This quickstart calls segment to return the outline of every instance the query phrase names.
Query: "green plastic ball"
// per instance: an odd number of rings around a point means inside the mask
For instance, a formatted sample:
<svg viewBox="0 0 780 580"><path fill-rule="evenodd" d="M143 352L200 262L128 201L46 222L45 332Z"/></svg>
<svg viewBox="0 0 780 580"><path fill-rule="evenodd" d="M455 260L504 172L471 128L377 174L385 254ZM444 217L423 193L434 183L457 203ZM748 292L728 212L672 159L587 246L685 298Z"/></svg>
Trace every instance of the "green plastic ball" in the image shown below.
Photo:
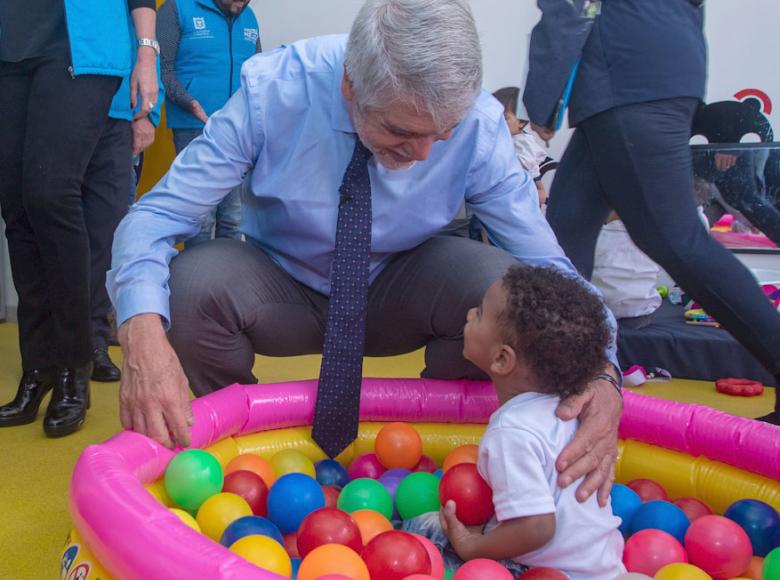
<svg viewBox="0 0 780 580"><path fill-rule="evenodd" d="M223 473L221 465L215 457L205 451L196 449L179 452L169 463L164 474L164 484L169 497L180 507L191 512L196 511L205 500L222 490L223 482Z"/></svg>
<svg viewBox="0 0 780 580"><path fill-rule="evenodd" d="M777 580L780 576L780 547L777 547L768 553L764 560L762 570L762 580Z"/></svg>
<svg viewBox="0 0 780 580"><path fill-rule="evenodd" d="M443 579L446 580L453 580L454 574L454 573L451 569L447 568L446 568L444 572L444 576Z"/></svg>
<svg viewBox="0 0 780 580"><path fill-rule="evenodd" d="M439 489L440 479L433 474L425 472L415 472L404 478L398 487L395 498L397 510L403 520L407 520L428 512L432 512L440 510Z"/></svg>
<svg viewBox="0 0 780 580"><path fill-rule="evenodd" d="M337 507L345 512L350 513L358 510L367 509L375 511L385 516L388 520L392 520L393 510L393 504L391 496L385 487L376 480L368 478L358 478L348 483L342 490L338 497Z"/></svg>

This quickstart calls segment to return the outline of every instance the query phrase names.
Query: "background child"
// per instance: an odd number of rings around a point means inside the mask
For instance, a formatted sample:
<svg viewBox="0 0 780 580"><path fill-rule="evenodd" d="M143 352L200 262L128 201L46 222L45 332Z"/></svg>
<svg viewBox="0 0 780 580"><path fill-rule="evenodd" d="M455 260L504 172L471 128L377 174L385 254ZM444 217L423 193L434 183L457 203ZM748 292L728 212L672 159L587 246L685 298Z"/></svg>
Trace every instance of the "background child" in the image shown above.
<svg viewBox="0 0 780 580"><path fill-rule="evenodd" d="M600 508L595 496L580 504L575 497L576 484L562 489L557 485L556 458L576 432L578 422L561 420L554 414L560 399L583 391L587 383L608 365L605 354L610 335L601 301L578 281L552 269L516 265L488 289L479 308L469 311L464 332L464 356L485 371L494 383L501 407L492 415L479 447L478 469L492 489L496 515L480 532L467 528L456 518L454 502L449 502L440 513L425 514L404 524L404 529L428 536L443 552L447 567L458 567L465 559L486 558L501 560L516 576L523 570L518 564L535 567L548 566L562 570L573 580L607 580L625 571L621 562L623 540L610 507Z"/></svg>

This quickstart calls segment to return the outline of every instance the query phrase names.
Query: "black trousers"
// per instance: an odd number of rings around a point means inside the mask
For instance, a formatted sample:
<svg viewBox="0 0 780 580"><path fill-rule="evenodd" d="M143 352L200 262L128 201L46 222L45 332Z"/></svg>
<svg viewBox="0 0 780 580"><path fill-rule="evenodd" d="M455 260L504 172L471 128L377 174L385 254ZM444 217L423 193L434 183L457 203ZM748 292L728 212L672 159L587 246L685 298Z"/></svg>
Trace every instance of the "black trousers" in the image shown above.
<svg viewBox="0 0 780 580"><path fill-rule="evenodd" d="M711 237L698 219L693 194L693 174L689 141L692 116L698 101L691 98L676 98L614 108L584 121L576 129L561 161L552 185L547 217L563 249L585 278L592 275L595 244L602 225L611 208L618 213L636 245L661 266L709 313L713 316L774 375L780 374L780 315L772 308L748 270L726 249Z"/></svg>
<svg viewBox="0 0 780 580"><path fill-rule="evenodd" d="M86 365L91 356L90 310L90 251L82 204L82 185L91 158L104 129L111 100L120 83L120 78L88 75L72 78L68 71L69 55L62 53L15 63L0 62L0 205L5 222L12 273L19 299L18 316L23 370L52 366L75 367Z"/></svg>
<svg viewBox="0 0 780 580"><path fill-rule="evenodd" d="M129 199L133 190L132 133L129 121L109 118L89 163L82 187L82 204L86 228L88 233L91 264L90 271L91 334L93 348L107 349L111 332L108 315L112 307L105 285L106 273L111 264L111 250L115 229L127 212Z"/></svg>

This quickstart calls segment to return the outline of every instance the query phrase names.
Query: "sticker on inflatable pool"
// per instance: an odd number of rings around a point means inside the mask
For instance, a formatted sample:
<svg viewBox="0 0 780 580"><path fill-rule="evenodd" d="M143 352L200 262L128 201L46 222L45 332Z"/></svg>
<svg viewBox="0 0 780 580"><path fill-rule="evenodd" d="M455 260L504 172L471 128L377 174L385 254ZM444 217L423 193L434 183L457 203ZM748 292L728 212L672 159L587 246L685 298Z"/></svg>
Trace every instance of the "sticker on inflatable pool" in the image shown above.
<svg viewBox="0 0 780 580"><path fill-rule="evenodd" d="M77 530L73 529L69 534L64 547L60 562L61 562L60 580L111 580L111 577L84 543Z"/></svg>

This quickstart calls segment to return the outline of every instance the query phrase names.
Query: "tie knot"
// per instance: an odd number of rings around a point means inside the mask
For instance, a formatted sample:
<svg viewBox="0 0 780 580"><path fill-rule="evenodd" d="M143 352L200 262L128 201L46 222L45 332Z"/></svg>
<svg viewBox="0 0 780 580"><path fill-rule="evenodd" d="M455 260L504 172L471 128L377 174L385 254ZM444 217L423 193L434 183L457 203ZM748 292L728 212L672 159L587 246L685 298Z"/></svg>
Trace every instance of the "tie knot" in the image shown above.
<svg viewBox="0 0 780 580"><path fill-rule="evenodd" d="M366 162L369 160L373 154L362 142L358 136L356 136L356 142L355 149L352 156Z"/></svg>

